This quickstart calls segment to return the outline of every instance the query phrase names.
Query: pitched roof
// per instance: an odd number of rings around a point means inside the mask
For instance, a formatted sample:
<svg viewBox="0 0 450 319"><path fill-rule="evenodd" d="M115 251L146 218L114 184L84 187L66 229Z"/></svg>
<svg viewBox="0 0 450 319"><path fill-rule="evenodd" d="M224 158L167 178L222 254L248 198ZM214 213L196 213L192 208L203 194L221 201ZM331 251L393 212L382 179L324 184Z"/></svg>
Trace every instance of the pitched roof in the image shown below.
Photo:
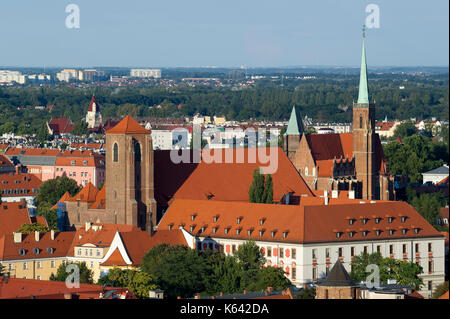
<svg viewBox="0 0 450 319"><path fill-rule="evenodd" d="M10 167L14 168L14 164L11 162L9 158L1 154L0 155L0 166L3 167Z"/></svg>
<svg viewBox="0 0 450 319"><path fill-rule="evenodd" d="M288 126L285 134L288 135L299 135L303 133L304 131L304 127L302 119L300 115L300 113L299 109L295 106L293 106L288 124Z"/></svg>
<svg viewBox="0 0 450 319"><path fill-rule="evenodd" d="M326 278L326 279L318 284L319 286L336 287L340 287L344 286L348 287L355 286L355 284L346 270L342 264L339 259L338 259L334 265L331 269Z"/></svg>
<svg viewBox="0 0 450 319"><path fill-rule="evenodd" d="M106 134L151 134L151 132L147 130L143 127L135 120L130 116L127 116L123 119L116 125L112 128L106 131Z"/></svg>
<svg viewBox="0 0 450 319"><path fill-rule="evenodd" d="M90 102L88 109L89 113L90 112L93 110L93 104L95 103L97 113L98 112L100 112L100 107L96 100L95 96L93 95Z"/></svg>
<svg viewBox="0 0 450 319"><path fill-rule="evenodd" d="M12 173L8 174L0 174L0 193L3 191L8 192L1 195L4 197L15 197L32 196L36 196L38 192L38 189L42 182L39 178L32 174L24 173Z"/></svg>
<svg viewBox="0 0 450 319"><path fill-rule="evenodd" d="M32 223L26 205L20 202L4 202L0 204L0 236L4 234L11 234L19 229L24 224L28 224Z"/></svg>
<svg viewBox="0 0 450 319"><path fill-rule="evenodd" d="M423 175L427 174L434 175L448 175L449 173L449 167L447 166L442 166L424 173L421 174Z"/></svg>
<svg viewBox="0 0 450 319"><path fill-rule="evenodd" d="M82 190L77 194L69 199L66 199L66 201L75 201L79 200L82 202L86 202L91 203L95 201L96 199L97 194L99 191L90 181L88 184L84 186Z"/></svg>
<svg viewBox="0 0 450 319"><path fill-rule="evenodd" d="M73 125L68 118L64 118L60 117L62 118L52 118L48 124L48 125L51 129L52 130L54 135L59 135L67 133L71 133Z"/></svg>
<svg viewBox="0 0 450 319"><path fill-rule="evenodd" d="M440 295L439 299L449 299L449 291L445 292L441 297Z"/></svg>
<svg viewBox="0 0 450 319"><path fill-rule="evenodd" d="M304 194L314 196L310 189L285 154L280 148L258 148L258 152L255 148L235 149L224 151L217 149L207 150L203 150L202 160L196 167L175 194L173 198L188 199L205 199L209 197L211 200L248 202L248 192L253 179L254 170L261 167L267 167L268 163L263 163L260 156L256 155L256 159L253 164L249 157L252 153L256 154L260 151L271 154L275 154L277 163L271 163L277 165L277 171L272 174L273 184L273 198L275 202L280 201L286 193L292 192L297 196ZM208 163L207 158L208 151L211 151L212 157L218 156L219 162ZM233 163L225 163L226 152L230 152ZM243 155L243 160L240 164L236 159L240 151Z"/></svg>
<svg viewBox="0 0 450 319"><path fill-rule="evenodd" d="M17 260L28 259L45 258L62 257L67 255L75 234L75 232L61 232L55 233L55 237L52 241L50 232L41 235L39 241L35 241L35 234L30 234L28 235L22 234L22 241L19 243L15 243L13 234L6 234L1 237L0 242L0 260ZM21 256L20 249L24 250L25 254ZM38 249L38 254L35 253L34 249ZM54 249L51 251L48 249L49 247Z"/></svg>
<svg viewBox="0 0 450 319"><path fill-rule="evenodd" d="M359 241L430 237L442 237L413 207L403 202L376 201L372 203L359 204L359 200L343 200L335 199L336 203L330 201L329 205L319 204L320 198L302 198L299 205L262 204L205 200L199 200L175 199L162 218L157 226L158 230L164 230L170 227L177 228L181 226L194 235L220 238L251 239L268 241L306 243ZM380 218L379 223L375 222L375 218ZM349 219L355 220L351 225ZM393 218L390 223L388 216ZM418 234L413 230L418 228ZM406 228L406 234L401 230ZM403 222L401 216L406 217ZM263 219L263 226L259 225ZM227 228L229 233L224 233ZM362 219L366 219L365 225ZM394 230L391 235L390 229Z"/></svg>

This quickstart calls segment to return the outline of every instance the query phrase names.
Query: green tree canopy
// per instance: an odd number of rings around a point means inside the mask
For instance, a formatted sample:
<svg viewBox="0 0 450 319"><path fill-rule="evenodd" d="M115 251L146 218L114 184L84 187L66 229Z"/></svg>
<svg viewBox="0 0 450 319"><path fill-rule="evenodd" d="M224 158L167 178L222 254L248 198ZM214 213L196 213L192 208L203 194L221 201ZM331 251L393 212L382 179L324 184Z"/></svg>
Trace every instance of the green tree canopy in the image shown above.
<svg viewBox="0 0 450 319"><path fill-rule="evenodd" d="M381 284L386 284L388 279L395 279L397 283L411 287L418 291L423 284L423 280L419 276L423 271L421 266L413 262L399 260L391 258L383 258L380 253L369 254L363 253L359 256L355 256L352 262L352 270L350 275L355 282L366 281L367 277L370 273L366 273L366 267L371 264L375 264L379 267L380 281Z"/></svg>
<svg viewBox="0 0 450 319"><path fill-rule="evenodd" d="M29 224L22 224L22 226L16 231L25 234L33 234L35 231L39 231L41 233L46 233L50 231L51 229L50 227L37 223L33 223Z"/></svg>
<svg viewBox="0 0 450 319"><path fill-rule="evenodd" d="M415 123L411 121L405 121L397 126L394 131L394 137L398 138L399 137L403 139L403 138L411 136L416 133L416 130Z"/></svg>
<svg viewBox="0 0 450 319"><path fill-rule="evenodd" d="M270 174L265 177L265 175L261 174L260 169L256 168L253 174L253 179L249 189L249 203L273 203L273 182L272 178Z"/></svg>
<svg viewBox="0 0 450 319"><path fill-rule="evenodd" d="M77 265L79 269L80 281L81 284L93 284L93 271L88 268L85 262L71 262L67 263L62 263L57 269L56 274L51 273L50 280L55 281L65 281L68 276L74 272L72 271L67 271L67 267L72 264Z"/></svg>
<svg viewBox="0 0 450 319"><path fill-rule="evenodd" d="M125 287L131 291L136 297L141 299L145 299L149 298L149 291L152 290L158 289L158 287L155 283L151 276L144 272L130 269L122 270L118 267L114 267L104 276L98 280L98 284L104 285L106 284L110 284L115 287Z"/></svg>

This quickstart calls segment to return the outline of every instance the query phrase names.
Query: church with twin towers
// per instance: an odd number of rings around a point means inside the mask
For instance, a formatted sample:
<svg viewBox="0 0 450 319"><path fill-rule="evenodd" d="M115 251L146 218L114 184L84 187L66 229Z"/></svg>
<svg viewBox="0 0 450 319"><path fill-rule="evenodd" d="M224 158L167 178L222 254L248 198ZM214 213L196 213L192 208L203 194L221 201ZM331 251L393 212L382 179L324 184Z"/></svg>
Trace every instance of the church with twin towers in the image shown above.
<svg viewBox="0 0 450 319"><path fill-rule="evenodd" d="M368 84L367 63L365 45L365 35L363 40L358 99L353 105L352 133L332 134L309 134L305 132L298 107L293 107L286 133L283 137L283 149L307 184L312 190L341 191L349 191L349 198L358 198L368 200L394 200L394 181L389 172L388 164L385 157L379 136L375 132L375 104L370 99Z"/></svg>

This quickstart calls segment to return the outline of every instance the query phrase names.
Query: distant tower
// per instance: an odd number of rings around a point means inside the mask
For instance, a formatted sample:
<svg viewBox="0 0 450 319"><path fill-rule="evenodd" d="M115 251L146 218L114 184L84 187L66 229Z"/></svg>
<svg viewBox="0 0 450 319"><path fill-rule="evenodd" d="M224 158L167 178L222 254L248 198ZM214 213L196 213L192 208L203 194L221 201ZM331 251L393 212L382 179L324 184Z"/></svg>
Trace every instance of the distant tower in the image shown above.
<svg viewBox="0 0 450 319"><path fill-rule="evenodd" d="M86 116L86 120L89 129L95 128L100 126L101 123L102 125L102 117L100 112L100 108L96 100L94 95L93 94Z"/></svg>
<svg viewBox="0 0 450 319"><path fill-rule="evenodd" d="M303 123L298 107L293 106L285 135L283 135L283 151L287 154L288 158L292 160L298 148L302 134L304 133L304 127Z"/></svg>
<svg viewBox="0 0 450 319"><path fill-rule="evenodd" d="M154 225L156 227L156 202L154 198L154 155L152 143L151 133L144 128L131 117L127 116L115 126L106 132L106 212L111 215L115 223L133 225L147 231L152 234Z"/></svg>
<svg viewBox="0 0 450 319"><path fill-rule="evenodd" d="M376 181L375 176L375 154L374 150L375 126L375 105L369 101L367 70L365 47L365 33L363 33L363 41L359 89L358 102L353 104L353 153L355 160L355 168L357 180L362 185L359 189L360 193L358 197L364 199L374 199L375 185Z"/></svg>

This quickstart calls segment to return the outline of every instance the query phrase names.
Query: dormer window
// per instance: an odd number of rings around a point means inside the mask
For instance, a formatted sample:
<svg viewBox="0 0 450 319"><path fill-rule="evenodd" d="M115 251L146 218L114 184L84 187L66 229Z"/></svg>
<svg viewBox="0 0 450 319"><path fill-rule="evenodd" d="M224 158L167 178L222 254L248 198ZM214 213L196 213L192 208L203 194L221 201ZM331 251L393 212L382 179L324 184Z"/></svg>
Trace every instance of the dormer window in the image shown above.
<svg viewBox="0 0 450 319"><path fill-rule="evenodd" d="M377 230L375 231L376 235L376 236L380 236L381 232L381 230Z"/></svg>
<svg viewBox="0 0 450 319"><path fill-rule="evenodd" d="M195 225L191 225L190 227L190 231L193 232L195 228Z"/></svg>
<svg viewBox="0 0 450 319"><path fill-rule="evenodd" d="M394 230L392 229L391 230L390 228L389 233L391 236L394 234Z"/></svg>
<svg viewBox="0 0 450 319"><path fill-rule="evenodd" d="M262 237L264 232L264 230L259 230L259 236Z"/></svg>
<svg viewBox="0 0 450 319"><path fill-rule="evenodd" d="M219 215L217 215L213 217L213 222L217 222L217 221L219 217Z"/></svg>
<svg viewBox="0 0 450 319"><path fill-rule="evenodd" d="M283 232L283 238L286 238L288 234L288 231L284 231L286 232Z"/></svg>
<svg viewBox="0 0 450 319"><path fill-rule="evenodd" d="M405 216L401 216L401 222L404 223L406 221L407 217Z"/></svg>
<svg viewBox="0 0 450 319"><path fill-rule="evenodd" d="M173 224L169 224L168 226L168 230L171 230L173 226Z"/></svg>
<svg viewBox="0 0 450 319"><path fill-rule="evenodd" d="M350 231L349 234L350 238L354 238L353 237L355 233L356 232Z"/></svg>
<svg viewBox="0 0 450 319"><path fill-rule="evenodd" d="M260 221L260 225L261 227L264 223L265 221L265 218L261 218Z"/></svg>
<svg viewBox="0 0 450 319"><path fill-rule="evenodd" d="M213 227L212 230L213 234L216 234L217 230L217 227Z"/></svg>
<svg viewBox="0 0 450 319"><path fill-rule="evenodd" d="M388 223L392 223L393 219L393 217L388 217Z"/></svg>
<svg viewBox="0 0 450 319"><path fill-rule="evenodd" d="M204 232L206 227L204 225L201 229L201 233L203 233Z"/></svg>
<svg viewBox="0 0 450 319"><path fill-rule="evenodd" d="M242 219L242 217L238 217L237 220L237 224L240 224Z"/></svg>
<svg viewBox="0 0 450 319"><path fill-rule="evenodd" d="M368 219L367 218L363 218L362 220L362 224L366 225L365 224L367 223Z"/></svg>
<svg viewBox="0 0 450 319"><path fill-rule="evenodd" d="M251 236L252 230L253 229L249 229L247 232L248 236Z"/></svg>
<svg viewBox="0 0 450 319"><path fill-rule="evenodd" d="M418 228L414 228L415 235L416 234L418 234L420 229Z"/></svg>
<svg viewBox="0 0 450 319"><path fill-rule="evenodd" d="M349 225L353 225L354 223L354 219L350 218L349 221Z"/></svg>
<svg viewBox="0 0 450 319"><path fill-rule="evenodd" d="M276 231L271 231L271 237L274 238Z"/></svg>
<svg viewBox="0 0 450 319"><path fill-rule="evenodd" d="M407 229L405 228L402 229L402 234L405 235L406 235L407 231Z"/></svg>
<svg viewBox="0 0 450 319"><path fill-rule="evenodd" d="M224 231L225 234L228 234L229 230L229 228L225 228Z"/></svg>
<svg viewBox="0 0 450 319"><path fill-rule="evenodd" d="M239 235L241 230L239 227L237 230L236 228L236 235Z"/></svg>
<svg viewBox="0 0 450 319"><path fill-rule="evenodd" d="M191 217L191 221L195 221L194 220L196 216L196 214L192 214Z"/></svg>
<svg viewBox="0 0 450 319"><path fill-rule="evenodd" d="M382 218L377 217L379 218L375 218L375 223L378 224L379 224L379 223L381 219Z"/></svg>
<svg viewBox="0 0 450 319"><path fill-rule="evenodd" d="M368 233L368 231L362 231L363 238L364 237L366 237Z"/></svg>
<svg viewBox="0 0 450 319"><path fill-rule="evenodd" d="M336 238L340 238L341 236L341 232L336 232Z"/></svg>

